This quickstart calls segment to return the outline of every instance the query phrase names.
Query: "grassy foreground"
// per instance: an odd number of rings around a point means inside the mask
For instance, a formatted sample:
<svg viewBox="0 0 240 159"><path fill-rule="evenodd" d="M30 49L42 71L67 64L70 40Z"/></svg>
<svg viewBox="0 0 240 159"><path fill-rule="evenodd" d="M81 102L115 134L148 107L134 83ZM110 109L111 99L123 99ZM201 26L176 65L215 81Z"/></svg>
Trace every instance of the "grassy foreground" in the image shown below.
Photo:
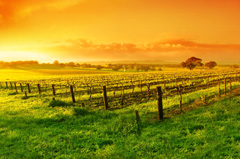
<svg viewBox="0 0 240 159"><path fill-rule="evenodd" d="M108 111L89 111L85 108L80 108L76 106L49 107L50 100L42 98L30 98L26 100L22 100L17 96L8 94L9 92L0 91L0 158L195 158L240 158L240 101L240 97L238 96L216 102L210 105L202 107L196 110L159 122L140 113L141 122L138 125L135 120L135 116L132 108L125 108L120 110Z"/></svg>

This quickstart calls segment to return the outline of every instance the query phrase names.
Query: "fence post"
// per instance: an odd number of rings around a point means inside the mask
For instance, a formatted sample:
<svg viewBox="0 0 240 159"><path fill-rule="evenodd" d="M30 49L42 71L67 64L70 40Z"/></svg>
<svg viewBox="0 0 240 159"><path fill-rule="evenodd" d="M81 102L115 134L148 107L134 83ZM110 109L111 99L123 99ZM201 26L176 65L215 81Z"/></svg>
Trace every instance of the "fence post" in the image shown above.
<svg viewBox="0 0 240 159"><path fill-rule="evenodd" d="M226 85L227 81L226 83L226 77L224 80L224 93L226 96Z"/></svg>
<svg viewBox="0 0 240 159"><path fill-rule="evenodd" d="M73 103L76 103L73 89L73 86L71 84L70 89Z"/></svg>
<svg viewBox="0 0 240 159"><path fill-rule="evenodd" d="M20 82L21 92L23 92L22 82L21 84Z"/></svg>
<svg viewBox="0 0 240 159"><path fill-rule="evenodd" d="M162 96L162 91L160 86L158 87L157 88L157 94L158 108L158 118L159 120L163 120L163 111Z"/></svg>
<svg viewBox="0 0 240 159"><path fill-rule="evenodd" d="M92 84L89 88L89 96L90 94L89 98L91 101L92 97Z"/></svg>
<svg viewBox="0 0 240 159"><path fill-rule="evenodd" d="M8 87L8 83L6 81L6 90Z"/></svg>
<svg viewBox="0 0 240 159"><path fill-rule="evenodd" d="M103 91L103 98L106 111L108 108L107 93L106 86L104 86L102 87Z"/></svg>
<svg viewBox="0 0 240 159"><path fill-rule="evenodd" d="M218 93L220 99L221 96L221 90L220 85L220 81L218 81L218 90L219 88Z"/></svg>
<svg viewBox="0 0 240 159"><path fill-rule="evenodd" d="M207 88L209 88L209 82L210 84L209 75L208 77L207 84Z"/></svg>
<svg viewBox="0 0 240 159"><path fill-rule="evenodd" d="M10 82L11 89L13 89L12 82Z"/></svg>
<svg viewBox="0 0 240 159"><path fill-rule="evenodd" d="M124 87L122 85L121 96L121 106L123 106L124 102Z"/></svg>
<svg viewBox="0 0 240 159"><path fill-rule="evenodd" d="M41 88L40 84L37 84L38 89L39 93L40 95L41 93Z"/></svg>
<svg viewBox="0 0 240 159"><path fill-rule="evenodd" d="M230 94L232 90L232 86L231 82L232 82L230 77L229 82L229 92Z"/></svg>
<svg viewBox="0 0 240 159"><path fill-rule="evenodd" d="M137 124L140 120L139 114L138 110L135 110L136 120Z"/></svg>
<svg viewBox="0 0 240 159"><path fill-rule="evenodd" d="M152 85L148 84L147 85L147 93L148 101L150 98L150 86Z"/></svg>
<svg viewBox="0 0 240 159"><path fill-rule="evenodd" d="M17 94L18 92L17 87L15 82L14 84L16 92Z"/></svg>
<svg viewBox="0 0 240 159"><path fill-rule="evenodd" d="M142 79L140 82L140 87L141 93L142 95Z"/></svg>
<svg viewBox="0 0 240 159"><path fill-rule="evenodd" d="M29 82L28 84L27 82L28 92L31 93L31 90Z"/></svg>
<svg viewBox="0 0 240 159"><path fill-rule="evenodd" d="M180 86L178 86L177 89L180 97L180 101L179 106L181 113L182 111L182 91Z"/></svg>
<svg viewBox="0 0 240 159"><path fill-rule="evenodd" d="M55 85L53 83L52 86L53 95L56 96Z"/></svg>

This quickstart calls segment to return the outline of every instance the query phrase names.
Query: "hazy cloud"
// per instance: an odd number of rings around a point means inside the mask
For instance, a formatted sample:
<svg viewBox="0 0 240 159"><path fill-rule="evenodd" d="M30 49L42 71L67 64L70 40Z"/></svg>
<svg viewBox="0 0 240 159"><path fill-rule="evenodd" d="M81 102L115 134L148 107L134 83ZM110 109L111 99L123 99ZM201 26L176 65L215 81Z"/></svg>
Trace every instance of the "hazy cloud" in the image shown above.
<svg viewBox="0 0 240 159"><path fill-rule="evenodd" d="M83 39L78 39L76 40L68 40L62 43L54 43L54 45L50 45L42 51L50 53L49 54L56 57L69 58L79 60L141 60L154 60L177 61L175 62L181 61L191 56L197 56L206 60L215 60L220 62L237 61L236 56L239 56L240 50L240 44L210 44L198 43L190 40L178 39L172 40L168 40L139 45L132 43L123 43L101 44L96 44L90 41Z"/></svg>
<svg viewBox="0 0 240 159"><path fill-rule="evenodd" d="M49 8L49 7L53 9L62 9L75 5L83 0L40 0L42 1L36 0L0 0L0 24L8 25L9 23L13 23L26 16L27 16L33 12L42 8Z"/></svg>

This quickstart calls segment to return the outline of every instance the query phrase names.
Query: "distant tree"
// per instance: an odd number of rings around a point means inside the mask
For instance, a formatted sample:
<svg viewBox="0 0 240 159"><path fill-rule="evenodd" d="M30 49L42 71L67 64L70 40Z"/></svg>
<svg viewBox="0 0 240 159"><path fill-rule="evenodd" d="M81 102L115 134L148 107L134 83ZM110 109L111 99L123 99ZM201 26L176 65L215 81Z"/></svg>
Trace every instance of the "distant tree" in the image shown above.
<svg viewBox="0 0 240 159"><path fill-rule="evenodd" d="M60 68L61 67L65 67L65 64L63 63L59 63Z"/></svg>
<svg viewBox="0 0 240 159"><path fill-rule="evenodd" d="M141 70L141 67L137 65L135 68L138 72L139 71Z"/></svg>
<svg viewBox="0 0 240 159"><path fill-rule="evenodd" d="M215 67L216 65L217 67L217 63L214 61L210 61L206 63L205 62L205 66L210 68L211 69Z"/></svg>
<svg viewBox="0 0 240 159"><path fill-rule="evenodd" d="M153 66L151 66L150 70L152 71L156 71L156 68Z"/></svg>
<svg viewBox="0 0 240 159"><path fill-rule="evenodd" d="M162 68L159 67L157 70L158 71L162 71Z"/></svg>
<svg viewBox="0 0 240 159"><path fill-rule="evenodd" d="M83 68L89 68L94 67L90 64L85 63L81 65Z"/></svg>
<svg viewBox="0 0 240 159"><path fill-rule="evenodd" d="M231 68L236 69L240 67L237 65L232 65Z"/></svg>
<svg viewBox="0 0 240 159"><path fill-rule="evenodd" d="M113 65L112 64L108 64L107 68L108 67L110 69L112 69Z"/></svg>
<svg viewBox="0 0 240 159"><path fill-rule="evenodd" d="M55 65L59 65L59 61L57 60L56 60L52 63Z"/></svg>
<svg viewBox="0 0 240 159"><path fill-rule="evenodd" d="M114 66L116 67L112 67L112 70L115 71L117 71L121 68Z"/></svg>
<svg viewBox="0 0 240 159"><path fill-rule="evenodd" d="M186 68L186 62L181 62L180 65L182 68Z"/></svg>
<svg viewBox="0 0 240 159"><path fill-rule="evenodd" d="M129 69L133 70L134 68L134 64L130 64L129 67Z"/></svg>
<svg viewBox="0 0 240 159"><path fill-rule="evenodd" d="M75 63L74 62L70 62L66 64L66 66L71 67L75 67Z"/></svg>
<svg viewBox="0 0 240 159"><path fill-rule="evenodd" d="M183 62L179 65L181 65L181 67L187 68L191 70L192 70L197 66L203 66L202 62L201 64L202 60L202 59L194 57L190 57L192 58L189 58L185 61L187 62Z"/></svg>
<svg viewBox="0 0 240 159"><path fill-rule="evenodd" d="M101 70L103 67L101 65L97 65L96 68L97 70Z"/></svg>
<svg viewBox="0 0 240 159"><path fill-rule="evenodd" d="M150 66L144 66L143 65L142 70L147 72L148 71L150 70Z"/></svg>

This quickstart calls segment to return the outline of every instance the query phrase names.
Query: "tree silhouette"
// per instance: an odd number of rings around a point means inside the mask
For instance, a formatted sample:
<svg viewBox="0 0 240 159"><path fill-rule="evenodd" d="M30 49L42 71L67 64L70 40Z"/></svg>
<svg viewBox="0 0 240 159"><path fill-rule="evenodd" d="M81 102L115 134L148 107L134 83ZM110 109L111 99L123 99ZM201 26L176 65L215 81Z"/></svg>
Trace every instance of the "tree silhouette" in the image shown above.
<svg viewBox="0 0 240 159"><path fill-rule="evenodd" d="M214 61L210 61L206 63L205 62L205 66L210 68L211 69L215 67L216 65L217 67L217 63Z"/></svg>
<svg viewBox="0 0 240 159"><path fill-rule="evenodd" d="M192 58L189 58L185 61L187 62L183 62L179 65L181 65L181 67L191 69L189 70L193 70L196 66L203 66L202 62L201 64L202 60L202 59L194 57L190 57Z"/></svg>
<svg viewBox="0 0 240 159"><path fill-rule="evenodd" d="M55 65L59 65L59 61L57 60L56 60L52 63Z"/></svg>

